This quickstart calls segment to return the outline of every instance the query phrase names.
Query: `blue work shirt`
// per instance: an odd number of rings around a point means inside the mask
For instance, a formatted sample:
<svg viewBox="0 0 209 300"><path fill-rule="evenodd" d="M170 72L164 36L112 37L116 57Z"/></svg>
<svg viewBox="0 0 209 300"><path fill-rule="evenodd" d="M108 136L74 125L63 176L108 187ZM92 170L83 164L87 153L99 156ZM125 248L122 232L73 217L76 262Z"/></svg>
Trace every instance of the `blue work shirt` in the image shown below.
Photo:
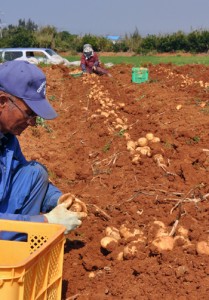
<svg viewBox="0 0 209 300"><path fill-rule="evenodd" d="M28 162L23 155L17 137L11 134L7 134L3 135L0 131L0 219L5 219L26 221L39 222L44 222L44 217L40 213L45 213L56 207L58 198L62 195L60 190L48 181L48 175L43 166L36 162ZM41 185L33 187L36 193L33 194L33 198L30 204L30 189L32 185L32 181L29 171L27 176L27 170L30 170L30 166L34 166L34 164L38 166L40 170L46 173L46 180L37 184ZM25 199L18 199L18 192L16 197L14 197L16 191L12 191L14 186L18 187L18 191L21 190L26 193ZM23 174L25 178L21 180L21 176L18 177L13 184L13 179L15 175L24 165L25 167ZM17 209L17 202L25 203L26 198L28 207L27 208L27 214L24 214L24 209ZM11 199L11 195L13 195L12 202ZM33 199L35 194L35 200ZM18 179L20 183L18 184Z"/></svg>

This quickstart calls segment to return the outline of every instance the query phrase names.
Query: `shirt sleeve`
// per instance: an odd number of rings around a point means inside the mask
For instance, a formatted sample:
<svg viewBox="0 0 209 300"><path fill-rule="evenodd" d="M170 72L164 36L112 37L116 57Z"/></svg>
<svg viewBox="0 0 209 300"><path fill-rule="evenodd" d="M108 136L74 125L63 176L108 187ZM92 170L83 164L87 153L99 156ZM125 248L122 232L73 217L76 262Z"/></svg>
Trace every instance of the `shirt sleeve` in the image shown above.
<svg viewBox="0 0 209 300"><path fill-rule="evenodd" d="M54 208L57 204L59 198L62 194L62 192L55 186L51 183L49 183L47 191L42 204L42 210L40 210L44 213L48 212Z"/></svg>
<svg viewBox="0 0 209 300"><path fill-rule="evenodd" d="M98 67L99 65L99 59L97 53L94 53L94 57L95 63L94 61L94 66Z"/></svg>
<svg viewBox="0 0 209 300"><path fill-rule="evenodd" d="M85 73L86 69L86 62L85 57L86 56L82 55L80 64L82 71L84 71Z"/></svg>
<svg viewBox="0 0 209 300"><path fill-rule="evenodd" d="M30 216L30 215L13 214L5 213L0 213L0 219L10 220L19 221L37 222L42 223L40 222L45 222L45 219L43 215Z"/></svg>

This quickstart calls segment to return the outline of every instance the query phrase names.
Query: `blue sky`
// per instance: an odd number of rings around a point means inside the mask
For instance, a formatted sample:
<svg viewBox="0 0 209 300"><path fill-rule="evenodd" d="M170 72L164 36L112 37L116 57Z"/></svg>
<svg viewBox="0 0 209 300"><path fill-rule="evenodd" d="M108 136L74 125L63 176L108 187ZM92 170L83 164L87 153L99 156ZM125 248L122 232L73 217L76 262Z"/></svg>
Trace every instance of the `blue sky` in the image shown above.
<svg viewBox="0 0 209 300"><path fill-rule="evenodd" d="M61 0L57 1L49 0L37 0L33 1L23 0L8 0L1 1L0 12L1 23L8 25L10 24L17 25L19 19L24 19L27 21L29 18L39 26L44 26L48 25L55 26L58 31L66 30L72 34L115 35L122 35L134 33L136 27L142 36L149 34L163 34L175 32L181 30L186 33L196 30L203 29L209 30L209 0L85 0Z"/></svg>

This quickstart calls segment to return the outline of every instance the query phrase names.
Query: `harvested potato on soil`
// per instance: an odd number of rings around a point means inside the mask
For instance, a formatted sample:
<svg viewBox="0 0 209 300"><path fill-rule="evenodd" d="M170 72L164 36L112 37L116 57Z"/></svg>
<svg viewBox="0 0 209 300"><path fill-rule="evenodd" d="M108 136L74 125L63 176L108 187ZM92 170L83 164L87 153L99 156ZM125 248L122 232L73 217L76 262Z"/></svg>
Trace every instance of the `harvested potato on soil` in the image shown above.
<svg viewBox="0 0 209 300"><path fill-rule="evenodd" d="M127 150L131 150L129 151L134 150L135 150L136 146L136 143L134 141L130 140L128 140L127 145Z"/></svg>
<svg viewBox="0 0 209 300"><path fill-rule="evenodd" d="M118 229L114 227L110 226L108 226L107 228L106 226L105 233L106 236L115 238L117 240L121 239L121 237Z"/></svg>
<svg viewBox="0 0 209 300"><path fill-rule="evenodd" d="M102 238L100 242L101 246L109 252L112 252L118 245L118 240L112 237L107 236L103 238Z"/></svg>
<svg viewBox="0 0 209 300"><path fill-rule="evenodd" d="M174 246L174 241L173 237L169 236L163 236L156 238L152 243L152 245L156 247L159 252L165 251L169 251L173 250Z"/></svg>
<svg viewBox="0 0 209 300"><path fill-rule="evenodd" d="M142 138L139 138L137 142L140 147L146 146L148 144L148 140L144 137L140 137Z"/></svg>
<svg viewBox="0 0 209 300"><path fill-rule="evenodd" d="M156 222L155 220L151 226L150 226L149 230L149 234L151 239L155 239L162 236L168 236L168 234L169 234L167 229L164 223L161 221L156 220Z"/></svg>
<svg viewBox="0 0 209 300"><path fill-rule="evenodd" d="M135 257L140 250L143 249L144 249L146 243L146 239L144 238L139 238L139 239L132 241L125 246L123 252L123 258L127 260Z"/></svg>
<svg viewBox="0 0 209 300"><path fill-rule="evenodd" d="M162 154L156 154L153 156L153 160L158 164L165 164L164 158L163 158Z"/></svg>
<svg viewBox="0 0 209 300"><path fill-rule="evenodd" d="M196 246L196 250L198 254L202 254L209 255L209 242L207 241L199 241Z"/></svg>
<svg viewBox="0 0 209 300"><path fill-rule="evenodd" d="M188 231L189 233L188 229L187 229L182 226L180 226L178 227L176 232L181 236L186 237L184 238L188 238Z"/></svg>
<svg viewBox="0 0 209 300"><path fill-rule="evenodd" d="M141 158L140 154L134 154L133 158L132 159L132 163L136 165L137 164L140 162Z"/></svg>
<svg viewBox="0 0 209 300"><path fill-rule="evenodd" d="M143 155L150 157L151 155L151 151L150 147L146 146L142 146L144 147L138 147L137 146L136 151Z"/></svg>
<svg viewBox="0 0 209 300"><path fill-rule="evenodd" d="M153 137L153 139L149 142L154 143L159 143L160 142L160 138L158 137Z"/></svg>
<svg viewBox="0 0 209 300"><path fill-rule="evenodd" d="M151 133L147 133L146 136L145 136L148 141L152 141L154 137L154 134L150 132Z"/></svg>
<svg viewBox="0 0 209 300"><path fill-rule="evenodd" d="M120 252L119 252L116 258L117 260L122 261L123 259L123 251L122 251Z"/></svg>
<svg viewBox="0 0 209 300"><path fill-rule="evenodd" d="M135 228L131 229L127 227L125 226L127 225L122 224L119 230L121 237L125 238L126 240L130 238L134 237L138 235L143 235L143 234L142 230Z"/></svg>
<svg viewBox="0 0 209 300"><path fill-rule="evenodd" d="M129 243L125 248L124 246L123 254L123 258L125 259L129 259L135 257L138 251L137 247L138 246L134 244L136 243Z"/></svg>
<svg viewBox="0 0 209 300"><path fill-rule="evenodd" d="M69 74L75 74L82 73L80 69L74 69L76 70L72 70Z"/></svg>

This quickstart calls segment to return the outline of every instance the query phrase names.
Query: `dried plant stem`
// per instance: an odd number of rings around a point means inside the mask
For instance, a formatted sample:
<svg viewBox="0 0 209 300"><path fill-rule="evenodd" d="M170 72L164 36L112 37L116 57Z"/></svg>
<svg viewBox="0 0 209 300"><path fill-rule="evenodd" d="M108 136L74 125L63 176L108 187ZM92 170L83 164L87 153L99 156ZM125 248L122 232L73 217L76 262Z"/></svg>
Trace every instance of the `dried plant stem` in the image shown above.
<svg viewBox="0 0 209 300"><path fill-rule="evenodd" d="M76 294L70 297L66 298L66 300L76 300L78 296L82 295L80 294Z"/></svg>
<svg viewBox="0 0 209 300"><path fill-rule="evenodd" d="M96 213L98 213L102 215L106 220L110 220L111 218L107 213L96 205L94 204L87 204L87 206L90 206L95 208Z"/></svg>

